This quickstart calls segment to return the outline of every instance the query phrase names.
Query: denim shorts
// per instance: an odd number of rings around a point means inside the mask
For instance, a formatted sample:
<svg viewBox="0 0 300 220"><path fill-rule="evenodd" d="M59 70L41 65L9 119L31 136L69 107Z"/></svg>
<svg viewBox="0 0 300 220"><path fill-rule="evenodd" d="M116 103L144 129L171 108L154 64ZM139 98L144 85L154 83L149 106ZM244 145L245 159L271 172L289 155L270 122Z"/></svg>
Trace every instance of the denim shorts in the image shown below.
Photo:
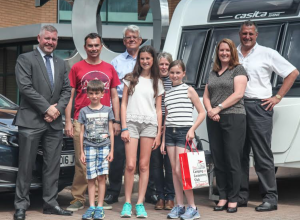
<svg viewBox="0 0 300 220"><path fill-rule="evenodd" d="M88 179L93 179L101 175L105 175L109 173L109 163L107 159L106 158L108 155L110 151L110 146L108 145L100 147L88 146L87 144L84 148L86 159L86 172L87 170L86 177Z"/></svg>
<svg viewBox="0 0 300 220"><path fill-rule="evenodd" d="M140 137L144 137L155 138L157 135L157 125L142 123L129 121L129 122L126 123L127 125L128 130L131 138L134 138L139 139Z"/></svg>
<svg viewBox="0 0 300 220"><path fill-rule="evenodd" d="M187 133L191 127L166 127L165 138L165 146L175 146L185 148L186 141L186 137ZM187 146L187 149L190 150L190 148L191 147Z"/></svg>

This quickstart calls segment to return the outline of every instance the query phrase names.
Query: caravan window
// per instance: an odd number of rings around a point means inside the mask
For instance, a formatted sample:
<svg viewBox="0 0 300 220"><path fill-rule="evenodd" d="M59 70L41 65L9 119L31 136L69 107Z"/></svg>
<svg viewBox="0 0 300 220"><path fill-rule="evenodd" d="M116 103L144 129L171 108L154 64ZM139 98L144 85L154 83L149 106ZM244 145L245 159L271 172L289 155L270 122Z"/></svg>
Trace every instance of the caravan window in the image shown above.
<svg viewBox="0 0 300 220"><path fill-rule="evenodd" d="M205 41L208 31L208 29L199 29L197 30L183 30L181 40L180 47L177 59L181 59L186 65L186 77L185 82L189 84L195 85L196 83L198 73L199 69L199 64L202 57Z"/></svg>
<svg viewBox="0 0 300 220"><path fill-rule="evenodd" d="M237 46L240 44L239 35L238 36L239 31L239 27L231 28L233 27L229 28L215 28L213 31L211 39L208 49L206 52L206 61L204 69L203 67L203 72L201 75L203 76L199 84L199 88L202 84L202 86L206 84L208 79L208 75L212 68L214 60L215 54L215 49L219 41L223 39L224 38L228 38L232 40L236 45ZM282 26L282 24L276 24L272 25L258 25L258 29L259 35L258 33L257 43L263 46L269 47L275 49L279 48L278 47L278 43Z"/></svg>
<svg viewBox="0 0 300 220"><path fill-rule="evenodd" d="M283 53L282 55L299 70L300 70L300 52L299 54L300 48L300 43L299 45L300 39L300 23L296 23L292 24L289 24L287 34L285 40L284 46ZM281 77L278 77L278 84L282 84L282 80L283 81ZM296 80L296 83L299 84L300 82L300 75L299 75Z"/></svg>
<svg viewBox="0 0 300 220"><path fill-rule="evenodd" d="M212 35L210 39L208 50L206 52L206 61L205 66L202 71L204 71L203 74L200 74L203 76L201 80L201 85L198 86L204 85L206 84L208 79L208 75L212 68L215 57L215 49L219 41L223 39L224 38L228 38L232 40L237 46L239 43L239 34L238 36L239 28L237 27L233 27L235 28L218 28L214 29Z"/></svg>

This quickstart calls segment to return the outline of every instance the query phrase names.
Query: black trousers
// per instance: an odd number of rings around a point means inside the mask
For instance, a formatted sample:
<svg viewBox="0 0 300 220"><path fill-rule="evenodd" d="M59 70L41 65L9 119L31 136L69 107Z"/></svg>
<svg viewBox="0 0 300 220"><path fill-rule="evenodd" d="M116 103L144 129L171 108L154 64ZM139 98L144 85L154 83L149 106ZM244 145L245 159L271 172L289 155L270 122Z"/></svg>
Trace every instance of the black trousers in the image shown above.
<svg viewBox="0 0 300 220"><path fill-rule="evenodd" d="M32 170L35 163L39 141L42 141L43 153L43 173L42 177L43 181L43 194L44 208L57 206L58 204L56 200L58 191L58 183L60 168L60 157L62 148L62 144L63 134L62 130L54 130L48 125L40 129L33 129L21 127L18 127L19 133L19 166L16 184L15 203L15 209L23 209L27 210L30 205L29 194L29 190L31 182L32 176Z"/></svg>
<svg viewBox="0 0 300 220"><path fill-rule="evenodd" d="M249 197L249 156L251 148L253 152L255 165L254 165L257 175L258 175L260 192L264 202L268 202L275 205L277 204L278 196L276 180L274 163L273 154L271 150L271 143L273 123L272 119L273 115L273 111L266 111L264 106L261 106L262 102L259 100L245 100L245 104L247 124L246 139L242 161L242 179L239 198L244 202L247 202Z"/></svg>
<svg viewBox="0 0 300 220"><path fill-rule="evenodd" d="M207 117L207 124L208 134L212 156L214 164L214 169L216 177L216 182L219 193L220 199L225 199L231 202L237 202L238 200L240 186L241 180L241 160L243 152L243 147L245 142L246 130L246 116L242 114L221 114L220 117L220 121L216 122Z"/></svg>
<svg viewBox="0 0 300 220"><path fill-rule="evenodd" d="M152 151L150 165L150 173L153 172L153 178L155 182L156 193L158 197L158 199L166 200L170 200L174 201L175 195L175 193L173 184L172 169L168 155L169 154L163 155L161 153L160 148L159 146L156 150ZM149 188L150 182L150 181L149 181L148 186Z"/></svg>
<svg viewBox="0 0 300 220"><path fill-rule="evenodd" d="M114 160L110 163L109 170L109 185L107 188L106 194L108 195L112 195L118 197L120 193L122 185L122 177L124 172L125 158L125 145L122 139L121 138L121 132L118 136L114 136ZM120 107L123 99L119 99L120 103Z"/></svg>

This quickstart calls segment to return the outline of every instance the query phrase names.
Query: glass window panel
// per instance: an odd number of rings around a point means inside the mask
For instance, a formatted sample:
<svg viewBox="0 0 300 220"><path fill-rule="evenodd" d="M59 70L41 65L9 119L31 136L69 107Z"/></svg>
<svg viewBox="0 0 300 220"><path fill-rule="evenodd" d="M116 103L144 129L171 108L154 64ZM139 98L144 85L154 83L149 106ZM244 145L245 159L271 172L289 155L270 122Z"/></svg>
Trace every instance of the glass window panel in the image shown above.
<svg viewBox="0 0 300 220"><path fill-rule="evenodd" d="M300 52L299 54L300 47L300 43L299 45L300 39L300 23L296 23L294 24L290 24L288 28L287 35L286 35L284 47L283 52L283 56L290 62L299 70L300 68ZM278 77L278 81L279 85L283 81L281 77ZM297 83L300 83L300 76L298 76L296 80Z"/></svg>
<svg viewBox="0 0 300 220"><path fill-rule="evenodd" d="M4 72L4 48L0 48L0 74L3 74Z"/></svg>
<svg viewBox="0 0 300 220"><path fill-rule="evenodd" d="M106 7L108 10L107 13L108 20L106 21L110 22L135 23L152 23L153 21L152 13L151 8L149 10L145 20L139 20L138 17L138 1L136 0L121 0L123 1L118 0L105 0L105 2L107 1L108 6L107 7L102 6L101 11L101 20L103 19L102 13Z"/></svg>
<svg viewBox="0 0 300 220"><path fill-rule="evenodd" d="M199 69L199 64L203 53L203 49L208 30L209 29L201 29L199 30L183 30L182 34L180 47L178 55L178 59L181 59L186 65L186 77L185 82L191 84L196 84L197 76Z"/></svg>
<svg viewBox="0 0 300 220"><path fill-rule="evenodd" d="M0 94L4 94L4 85L3 82L4 84L3 79L5 77L2 76L0 76Z"/></svg>
<svg viewBox="0 0 300 220"><path fill-rule="evenodd" d="M21 52L22 53L30 52L33 51L34 47L33 49L33 45L22 45Z"/></svg>
<svg viewBox="0 0 300 220"><path fill-rule="evenodd" d="M151 8L149 10L145 20L138 20L138 8L139 0L103 0L100 12L101 20L102 22L123 23L127 23L129 24L136 23L148 25L149 23L153 23L153 20ZM64 0L59 0L59 9L58 13L59 17L59 23L71 23L72 13L72 6Z"/></svg>
<svg viewBox="0 0 300 220"><path fill-rule="evenodd" d="M15 75L8 75L5 77L6 81L6 89L5 93L7 98L11 100L15 103L17 102L17 85Z"/></svg>
<svg viewBox="0 0 300 220"><path fill-rule="evenodd" d="M108 0L104 0L104 2L102 4L100 12L101 19L102 23L103 21L107 21L107 4Z"/></svg>
<svg viewBox="0 0 300 220"><path fill-rule="evenodd" d="M6 63L3 65L6 65L6 73L4 74L14 74L15 72L15 68L17 57L18 56L17 53L17 48L16 46L14 47L6 47Z"/></svg>
<svg viewBox="0 0 300 220"><path fill-rule="evenodd" d="M66 50L68 49L64 50L62 49L60 50L55 50L54 53L55 55L62 59L64 59L69 58L73 53L74 55L74 50Z"/></svg>
<svg viewBox="0 0 300 220"><path fill-rule="evenodd" d="M208 79L208 75L212 68L215 57L215 49L219 41L223 39L224 38L228 38L232 40L236 45L236 47L239 43L239 34L238 36L239 28L237 27L233 28L216 28L213 32L211 38L210 44L206 53L206 64L204 70L203 76L202 78L201 85L205 85L206 84Z"/></svg>
<svg viewBox="0 0 300 220"><path fill-rule="evenodd" d="M64 0L60 0L58 1L59 5L59 13L58 11L59 17L59 23L71 23L72 13L72 8L71 4L67 2Z"/></svg>
<svg viewBox="0 0 300 220"><path fill-rule="evenodd" d="M274 25L267 25L269 26L262 25L258 25L258 35L257 40L258 44L262 45L263 46L269 47L276 50L277 48L278 43L281 29L282 28L282 24L276 24Z"/></svg>

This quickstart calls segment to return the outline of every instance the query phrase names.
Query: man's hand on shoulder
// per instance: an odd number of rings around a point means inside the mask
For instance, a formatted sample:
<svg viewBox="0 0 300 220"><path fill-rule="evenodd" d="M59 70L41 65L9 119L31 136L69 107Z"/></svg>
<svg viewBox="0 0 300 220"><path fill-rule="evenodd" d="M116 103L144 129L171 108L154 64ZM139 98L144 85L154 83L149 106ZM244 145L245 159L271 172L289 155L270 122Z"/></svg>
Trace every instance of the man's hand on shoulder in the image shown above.
<svg viewBox="0 0 300 220"><path fill-rule="evenodd" d="M266 106L265 110L268 111L272 111L272 110L274 107L276 105L282 100L280 99L275 96L273 96L273 97L265 99L262 100L263 103L260 105L265 106Z"/></svg>

